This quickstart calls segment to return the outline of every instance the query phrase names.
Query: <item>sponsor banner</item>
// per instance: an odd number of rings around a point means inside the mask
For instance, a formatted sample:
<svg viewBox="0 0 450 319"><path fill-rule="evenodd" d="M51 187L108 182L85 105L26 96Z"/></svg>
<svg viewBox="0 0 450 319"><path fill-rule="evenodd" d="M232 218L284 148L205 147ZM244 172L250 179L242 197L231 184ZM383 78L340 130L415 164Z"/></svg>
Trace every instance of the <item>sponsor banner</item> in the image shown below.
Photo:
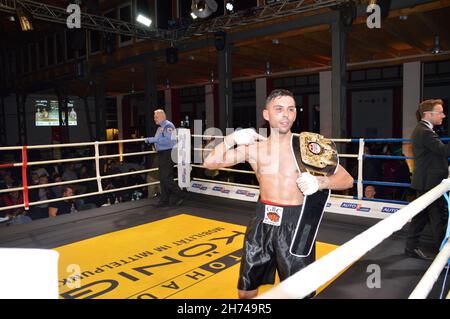
<svg viewBox="0 0 450 319"><path fill-rule="evenodd" d="M243 252L244 239L246 227L185 214L181 214L146 224L98 236L60 247L54 248L59 254L58 272L59 296L64 299L187 299L227 299L236 298L237 294L236 288L239 276L239 266ZM329 243L316 242L316 258L318 259L338 247ZM261 286L261 292L267 291L272 285ZM317 289L320 293L332 280Z"/></svg>
<svg viewBox="0 0 450 319"><path fill-rule="evenodd" d="M256 202L259 197L259 189L247 188L241 186L237 186L227 185L211 182L197 181L192 181L188 191L203 194L235 199Z"/></svg>
<svg viewBox="0 0 450 319"><path fill-rule="evenodd" d="M180 188L187 188L190 186L191 156L191 151L190 153L191 145L191 138L190 129L180 128L178 130L178 141L177 145L178 159L178 184Z"/></svg>
<svg viewBox="0 0 450 319"><path fill-rule="evenodd" d="M245 231L245 226L237 225L183 214L150 223L103 235L54 249L60 253L59 268L59 296L65 299L95 299L99 298L116 299L151 299L186 298L185 293L189 294L191 298L206 298L211 296L219 298L230 298L235 296L237 281ZM230 283L226 287L216 283L218 279Z"/></svg>
<svg viewBox="0 0 450 319"><path fill-rule="evenodd" d="M389 216L404 207L405 205L361 200L331 197L326 206L326 211L328 212L337 213L360 216L362 217L381 218L385 218Z"/></svg>
<svg viewBox="0 0 450 319"><path fill-rule="evenodd" d="M326 212L374 218L383 219L389 216L405 206L404 205L353 199L339 198L331 196L325 207ZM256 202L259 197L259 191L260 190L236 186L226 185L216 183L192 181L191 186L187 189L191 192L228 198Z"/></svg>

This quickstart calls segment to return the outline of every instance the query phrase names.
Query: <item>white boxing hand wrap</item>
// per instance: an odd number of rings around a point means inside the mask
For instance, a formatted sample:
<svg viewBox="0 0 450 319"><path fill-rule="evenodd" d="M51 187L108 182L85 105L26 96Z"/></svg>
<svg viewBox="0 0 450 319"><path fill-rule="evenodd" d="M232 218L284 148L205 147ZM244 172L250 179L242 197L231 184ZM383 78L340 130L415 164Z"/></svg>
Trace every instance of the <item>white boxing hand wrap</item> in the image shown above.
<svg viewBox="0 0 450 319"><path fill-rule="evenodd" d="M311 195L315 193L319 188L319 184L317 178L307 172L305 172L301 174L301 175L296 181L299 188L304 195Z"/></svg>
<svg viewBox="0 0 450 319"><path fill-rule="evenodd" d="M262 137L258 134L252 129L247 128L249 129L244 129L236 131L233 134L234 140L237 145L246 145L253 144L258 138Z"/></svg>
<svg viewBox="0 0 450 319"><path fill-rule="evenodd" d="M227 148L231 148L232 147L230 139L232 139L233 145L249 145L254 143L255 141L260 140L266 140L266 138L261 135L257 134L255 130L248 128L247 129L243 129L235 131L234 133L228 136L224 139L224 142Z"/></svg>

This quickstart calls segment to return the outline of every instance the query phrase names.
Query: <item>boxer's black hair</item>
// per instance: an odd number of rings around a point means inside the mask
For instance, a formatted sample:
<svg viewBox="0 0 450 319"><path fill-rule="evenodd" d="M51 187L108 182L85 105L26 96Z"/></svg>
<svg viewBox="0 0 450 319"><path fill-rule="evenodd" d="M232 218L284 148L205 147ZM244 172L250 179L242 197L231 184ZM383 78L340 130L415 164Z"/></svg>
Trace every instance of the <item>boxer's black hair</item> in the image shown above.
<svg viewBox="0 0 450 319"><path fill-rule="evenodd" d="M284 89L275 89L269 94L266 100L266 106L273 100L280 97L288 96L294 99L295 99L293 94L291 91Z"/></svg>

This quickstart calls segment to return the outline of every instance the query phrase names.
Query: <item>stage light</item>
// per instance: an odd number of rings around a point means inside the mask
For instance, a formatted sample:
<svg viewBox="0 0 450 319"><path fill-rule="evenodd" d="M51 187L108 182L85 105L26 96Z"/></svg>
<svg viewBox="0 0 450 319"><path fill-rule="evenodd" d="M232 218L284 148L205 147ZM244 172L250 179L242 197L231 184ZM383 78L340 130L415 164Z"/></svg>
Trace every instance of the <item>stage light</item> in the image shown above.
<svg viewBox="0 0 450 319"><path fill-rule="evenodd" d="M431 52L434 54L439 54L442 50L440 43L440 39L439 35L435 35L434 40L434 44Z"/></svg>
<svg viewBox="0 0 450 319"><path fill-rule="evenodd" d="M20 24L22 31L29 31L33 30L33 26L30 19L23 9L21 7L17 7L16 12L19 19Z"/></svg>
<svg viewBox="0 0 450 319"><path fill-rule="evenodd" d="M138 22L148 27L150 27L150 26L152 22L153 21L149 18L141 14L138 14L137 18L136 19Z"/></svg>
<svg viewBox="0 0 450 319"><path fill-rule="evenodd" d="M234 9L234 7L233 0L228 0L227 2L226 0L226 4L225 7L228 13L232 13Z"/></svg>
<svg viewBox="0 0 450 319"><path fill-rule="evenodd" d="M194 17L206 18L210 16L212 14L217 11L218 7L217 1L213 0L192 0L191 9L191 15L193 19L197 19Z"/></svg>

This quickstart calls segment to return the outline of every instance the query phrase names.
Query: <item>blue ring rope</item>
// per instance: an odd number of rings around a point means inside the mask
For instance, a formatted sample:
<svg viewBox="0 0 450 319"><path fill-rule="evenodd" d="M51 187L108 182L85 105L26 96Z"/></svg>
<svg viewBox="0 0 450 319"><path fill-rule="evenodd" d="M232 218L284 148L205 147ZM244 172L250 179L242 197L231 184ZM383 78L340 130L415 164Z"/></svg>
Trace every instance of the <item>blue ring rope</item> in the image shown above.
<svg viewBox="0 0 450 319"><path fill-rule="evenodd" d="M401 183L389 182L373 181L367 180L363 180L361 181L363 185L372 185L385 186L404 187L406 188L411 186L411 184L409 183ZM354 180L354 184L356 184L359 182L355 181Z"/></svg>
<svg viewBox="0 0 450 319"><path fill-rule="evenodd" d="M369 155L363 154L363 157L366 158L386 159L414 159L414 157L412 156L401 156L383 155Z"/></svg>
<svg viewBox="0 0 450 319"><path fill-rule="evenodd" d="M440 299L443 299L444 290L446 285L446 282L447 280L450 267L450 257L449 260L447 262L447 269L444 278L440 295ZM450 236L450 224L448 221L447 223L447 228L445 236L443 242L441 243L440 250L442 250L444 246L448 241ZM449 197L447 193L444 193L444 196L447 202L448 212L449 218L450 220L450 202Z"/></svg>
<svg viewBox="0 0 450 319"><path fill-rule="evenodd" d="M405 205L410 204L410 202L397 200L384 199L370 198L362 197L362 200L370 201L375 202L391 203L396 204L400 204ZM355 196L352 198L357 200L360 199L356 196Z"/></svg>

